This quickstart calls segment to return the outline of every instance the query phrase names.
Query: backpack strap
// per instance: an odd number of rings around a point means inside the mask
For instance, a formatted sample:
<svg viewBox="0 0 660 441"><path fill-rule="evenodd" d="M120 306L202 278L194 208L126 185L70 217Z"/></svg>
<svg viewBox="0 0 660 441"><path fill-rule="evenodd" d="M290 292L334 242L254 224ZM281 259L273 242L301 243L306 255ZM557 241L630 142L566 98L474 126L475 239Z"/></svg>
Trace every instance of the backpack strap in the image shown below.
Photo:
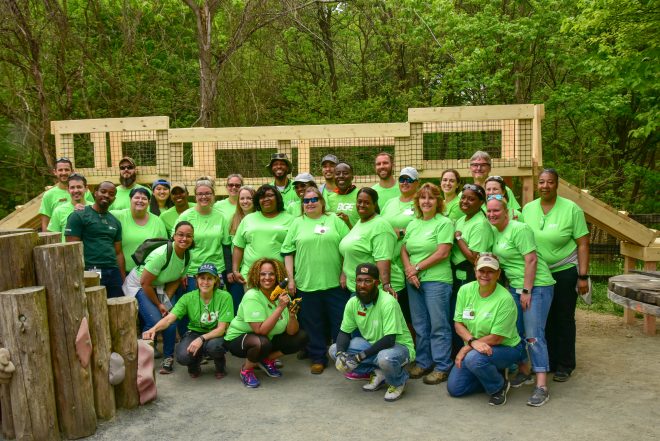
<svg viewBox="0 0 660 441"><path fill-rule="evenodd" d="M171 260L172 255L174 251L173 248L173 241L168 239L167 243L166 258L165 264L161 267L161 272L166 268L167 268Z"/></svg>

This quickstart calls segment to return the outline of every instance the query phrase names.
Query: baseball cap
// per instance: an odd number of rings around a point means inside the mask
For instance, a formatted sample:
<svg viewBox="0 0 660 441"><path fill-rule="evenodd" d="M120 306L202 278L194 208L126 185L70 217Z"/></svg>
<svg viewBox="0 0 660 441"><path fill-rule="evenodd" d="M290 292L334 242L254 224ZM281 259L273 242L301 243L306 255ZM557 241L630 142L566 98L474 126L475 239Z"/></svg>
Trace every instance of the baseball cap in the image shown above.
<svg viewBox="0 0 660 441"><path fill-rule="evenodd" d="M128 162L135 167L136 167L136 163L134 159L128 156L124 156L119 162L119 166L120 165L124 162Z"/></svg>
<svg viewBox="0 0 660 441"><path fill-rule="evenodd" d="M403 176L407 176L415 180L419 180L419 174L417 170L415 168L411 167L406 167L401 170L401 171L399 175L400 177Z"/></svg>
<svg viewBox="0 0 660 441"><path fill-rule="evenodd" d="M286 153L275 153L271 155L271 158L269 164L265 167L269 169L270 169L273 163L273 162L278 160L286 162L288 166L291 170L292 164L288 157Z"/></svg>
<svg viewBox="0 0 660 441"><path fill-rule="evenodd" d="M379 272L378 268L375 264L369 263L363 263L356 266L356 276L363 275L369 275L375 279L379 279Z"/></svg>
<svg viewBox="0 0 660 441"><path fill-rule="evenodd" d="M309 173L301 173L297 175L293 181L294 184L298 182L303 183L314 182L314 180L313 176Z"/></svg>
<svg viewBox="0 0 660 441"><path fill-rule="evenodd" d="M338 157L332 154L328 154L323 157L321 161L321 165L326 162L328 161L334 163L335 165L339 163Z"/></svg>
<svg viewBox="0 0 660 441"><path fill-rule="evenodd" d="M169 190L171 187L171 183L168 181L164 179L158 179L152 183L152 190L154 190L156 186L161 185L167 187Z"/></svg>
<svg viewBox="0 0 660 441"><path fill-rule="evenodd" d="M197 276L204 273L208 273L216 277L218 277L218 271L215 265L211 263L203 263L199 268L197 272Z"/></svg>
<svg viewBox="0 0 660 441"><path fill-rule="evenodd" d="M476 265L476 269L479 270L485 267L487 267L497 271L501 268L499 262L495 256L491 254L481 254L477 260Z"/></svg>

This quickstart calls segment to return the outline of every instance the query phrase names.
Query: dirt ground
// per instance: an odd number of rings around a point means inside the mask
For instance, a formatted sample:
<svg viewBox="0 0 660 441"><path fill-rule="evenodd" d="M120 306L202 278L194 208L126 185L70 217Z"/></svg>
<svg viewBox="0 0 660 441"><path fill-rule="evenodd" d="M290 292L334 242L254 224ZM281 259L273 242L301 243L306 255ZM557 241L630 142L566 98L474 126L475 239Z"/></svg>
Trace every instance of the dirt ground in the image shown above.
<svg viewBox="0 0 660 441"><path fill-rule="evenodd" d="M363 382L347 381L333 368L317 376L309 374L307 361L297 361L294 356L284 357L284 377L274 380L258 373L263 385L254 391L243 388L238 377L239 359L228 356L229 376L222 380L214 379L212 364L204 366L203 376L195 380L189 378L184 367L176 365L174 375L158 376L158 400L133 411L120 411L113 421L101 423L96 434L90 440L152 440L175 439L211 440L337 440L396 440L403 439L426 440L660 440L660 336L648 337L641 333L641 324L625 327L621 318L578 310L578 367L570 381L563 383L549 382L551 400L542 408L532 408L524 404L532 390L531 386L511 390L506 406L496 408L488 405L486 394L459 399L448 397L445 384L430 386L411 379L401 400L390 404L383 400L384 390L366 394L361 389Z"/></svg>

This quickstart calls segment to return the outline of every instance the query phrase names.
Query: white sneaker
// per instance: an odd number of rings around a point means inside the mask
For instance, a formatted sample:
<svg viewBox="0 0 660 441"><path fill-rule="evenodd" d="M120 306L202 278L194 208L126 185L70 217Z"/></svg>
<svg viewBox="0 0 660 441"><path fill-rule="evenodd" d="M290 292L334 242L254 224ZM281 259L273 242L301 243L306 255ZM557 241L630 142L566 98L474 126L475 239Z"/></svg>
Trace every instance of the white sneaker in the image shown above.
<svg viewBox="0 0 660 441"><path fill-rule="evenodd" d="M363 385L362 390L370 392L375 391L381 388L385 383L385 377L380 369L375 369L372 373L368 384Z"/></svg>
<svg viewBox="0 0 660 441"><path fill-rule="evenodd" d="M399 386L394 386L390 385L388 388L386 393L384 397L384 400L390 402L398 400L400 398L404 391L405 385L405 383Z"/></svg>

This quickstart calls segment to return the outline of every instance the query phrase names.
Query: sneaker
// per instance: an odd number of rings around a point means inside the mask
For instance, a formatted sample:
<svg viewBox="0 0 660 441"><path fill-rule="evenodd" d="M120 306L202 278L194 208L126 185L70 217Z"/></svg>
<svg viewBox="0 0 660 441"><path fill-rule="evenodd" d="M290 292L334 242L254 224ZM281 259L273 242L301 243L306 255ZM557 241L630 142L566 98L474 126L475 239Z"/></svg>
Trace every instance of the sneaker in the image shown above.
<svg viewBox="0 0 660 441"><path fill-rule="evenodd" d="M163 360L163 361L161 365L161 368L159 372L161 374L171 374L173 371L173 365L174 361L172 357L168 357Z"/></svg>
<svg viewBox="0 0 660 441"><path fill-rule="evenodd" d="M260 382L257 378L254 372L254 369L240 369L240 377L244 385L249 388L256 388L260 386Z"/></svg>
<svg viewBox="0 0 660 441"><path fill-rule="evenodd" d="M432 372L432 367L427 368L423 368L416 363L409 369L409 374L411 379L418 379Z"/></svg>
<svg viewBox="0 0 660 441"><path fill-rule="evenodd" d="M198 378L201 374L201 367L198 365L189 365L187 368L189 376L192 378Z"/></svg>
<svg viewBox="0 0 660 441"><path fill-rule="evenodd" d="M404 391L405 385L405 383L399 386L394 386L390 385L388 388L386 393L384 397L384 400L390 402L398 400L400 398Z"/></svg>
<svg viewBox="0 0 660 441"><path fill-rule="evenodd" d="M423 381L425 384L434 385L439 384L445 381L447 381L448 377L448 373L434 370L423 377Z"/></svg>
<svg viewBox="0 0 660 441"><path fill-rule="evenodd" d="M560 382L564 382L568 381L571 375L571 373L566 371L556 371L553 377L553 381Z"/></svg>
<svg viewBox="0 0 660 441"><path fill-rule="evenodd" d="M536 387L533 393L527 401L527 405L535 407L539 407L545 404L549 399L549 393L546 388L540 387Z"/></svg>
<svg viewBox="0 0 660 441"><path fill-rule="evenodd" d="M530 374L525 374L519 371L509 380L512 388L518 388L524 385L529 385L534 384L534 377Z"/></svg>
<svg viewBox="0 0 660 441"><path fill-rule="evenodd" d="M324 369L325 369L325 365L321 363L313 363L310 368L311 375L312 374L313 374L317 375L323 373Z"/></svg>
<svg viewBox="0 0 660 441"><path fill-rule="evenodd" d="M370 374L361 374L352 372L348 372L344 374L344 377L349 380L357 381L366 380L366 381L370 380Z"/></svg>
<svg viewBox="0 0 660 441"><path fill-rule="evenodd" d="M507 392L509 391L511 384L508 380L504 380L505 382L502 388L497 392L491 395L489 402L490 405L495 406L504 405L506 402Z"/></svg>
<svg viewBox="0 0 660 441"><path fill-rule="evenodd" d="M385 383L385 377L380 369L376 369L371 373L369 383L363 386L362 385L362 390L370 392L375 391L381 388Z"/></svg>
<svg viewBox="0 0 660 441"><path fill-rule="evenodd" d="M262 361L258 363L258 367L266 373L270 377L277 378L282 376L282 373L278 369L275 364L274 360L267 359L263 359Z"/></svg>
<svg viewBox="0 0 660 441"><path fill-rule="evenodd" d="M277 369L282 369L284 367L283 362L279 359L275 359L274 361L273 359L274 365Z"/></svg>

